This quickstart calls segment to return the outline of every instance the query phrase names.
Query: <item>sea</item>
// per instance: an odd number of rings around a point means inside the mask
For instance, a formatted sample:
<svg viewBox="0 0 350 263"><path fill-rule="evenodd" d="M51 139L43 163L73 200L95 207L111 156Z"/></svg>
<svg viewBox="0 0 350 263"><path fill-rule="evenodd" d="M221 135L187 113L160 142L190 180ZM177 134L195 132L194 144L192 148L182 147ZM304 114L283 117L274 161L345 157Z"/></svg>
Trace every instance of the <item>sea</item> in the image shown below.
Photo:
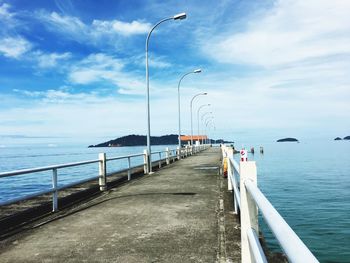
<svg viewBox="0 0 350 263"><path fill-rule="evenodd" d="M325 140L314 142L286 143L269 142L245 144L247 149L255 147L255 154L249 154L248 159L257 161L258 185L261 190L287 222L317 258L321 262L329 262L350 263L350 141L330 141ZM88 148L84 145L25 145L27 146L0 147L0 172L46 166L50 165L98 159L98 153L106 151L107 157L124 156L124 155L142 153L145 147ZM6 200L38 191L51 187L51 171L0 179L0 202ZM59 186L75 181L91 177L95 177L98 173L98 164L92 164L83 166L58 170ZM260 226L269 248L274 251L280 251L280 247L261 217ZM128 167L126 159L108 162L108 173ZM152 147L152 151L160 151L166 148L175 149L176 145ZM131 166L137 166L143 162L142 157L131 159ZM259 147L264 147L264 154L259 154ZM155 161L160 156L156 155L152 157Z"/></svg>

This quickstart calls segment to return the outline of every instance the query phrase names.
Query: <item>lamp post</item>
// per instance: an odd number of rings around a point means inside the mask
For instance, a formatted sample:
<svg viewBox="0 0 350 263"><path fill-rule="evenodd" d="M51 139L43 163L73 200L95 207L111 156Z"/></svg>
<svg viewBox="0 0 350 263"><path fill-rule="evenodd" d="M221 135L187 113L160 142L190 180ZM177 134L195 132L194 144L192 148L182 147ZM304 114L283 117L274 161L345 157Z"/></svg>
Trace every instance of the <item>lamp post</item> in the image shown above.
<svg viewBox="0 0 350 263"><path fill-rule="evenodd" d="M200 129L199 128L200 126L199 113L202 108L206 106L210 106L212 104L204 104L200 106L197 111L197 115L198 129L198 141L200 141L199 137L200 133Z"/></svg>
<svg viewBox="0 0 350 263"><path fill-rule="evenodd" d="M215 129L215 124L213 122L209 121L208 124L209 125L208 128L208 138L210 138L210 130L212 127L215 131L216 127ZM211 139L207 139L210 140L210 145L211 143Z"/></svg>
<svg viewBox="0 0 350 263"><path fill-rule="evenodd" d="M193 100L197 97L203 95L207 95L206 91L205 93L201 93L197 94L196 95L192 97L190 104L190 108L191 122L191 146L193 146L193 123L192 108Z"/></svg>
<svg viewBox="0 0 350 263"><path fill-rule="evenodd" d="M205 131L207 134L207 128L209 123L211 123L211 121L215 118L213 116L209 116L205 121L205 128L206 126ZM208 135L207 141L208 143L209 137Z"/></svg>
<svg viewBox="0 0 350 263"><path fill-rule="evenodd" d="M146 45L145 49L146 55L146 88L147 114L147 154L148 158L147 162L149 171L148 170L148 174L152 172L151 151L151 144L150 139L151 135L150 134L150 110L149 89L149 80L148 59L148 49L149 41L151 34L156 27L162 23L167 21L170 20L182 20L186 18L186 14L185 13L181 13L171 17L165 18L154 25L149 32L146 39Z"/></svg>
<svg viewBox="0 0 350 263"><path fill-rule="evenodd" d="M178 130L179 128L178 143L179 149L181 149L181 118L180 101L180 87L182 79L186 76L193 73L201 73L201 69L196 69L196 70L186 73L180 78L178 85Z"/></svg>
<svg viewBox="0 0 350 263"><path fill-rule="evenodd" d="M206 116L208 114L212 114L212 112L205 112L201 117L202 124L203 124L203 120L204 116ZM204 143L204 139L202 136L202 145ZM202 130L204 130L203 128Z"/></svg>

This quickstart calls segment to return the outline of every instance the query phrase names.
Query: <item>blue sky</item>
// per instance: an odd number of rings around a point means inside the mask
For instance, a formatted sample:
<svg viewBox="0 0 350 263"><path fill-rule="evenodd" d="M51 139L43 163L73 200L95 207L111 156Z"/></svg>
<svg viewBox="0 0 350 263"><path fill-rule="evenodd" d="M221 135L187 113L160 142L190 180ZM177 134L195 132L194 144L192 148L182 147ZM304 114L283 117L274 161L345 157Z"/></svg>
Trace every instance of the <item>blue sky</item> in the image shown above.
<svg viewBox="0 0 350 263"><path fill-rule="evenodd" d="M114 1L70 0L43 1L0 0L0 145L4 146L22 139L53 141L83 141L94 143L132 133L146 134L145 76L145 39L150 28L161 19L183 12L188 14L187 20L166 22L156 29L151 38L150 47L151 123L153 135L177 133L177 82L183 74L197 68L202 68L202 74L191 74L184 79L181 86L182 112L182 129L184 134L190 134L189 102L194 94L208 91L208 96L200 96L194 102L194 113L202 105L210 102L216 129L211 131L212 137L239 140L270 140L288 136L307 138L329 138L350 135L349 111L350 113L350 2L345 0L306 0L254 1L250 0L196 1ZM210 109L203 108L202 113Z"/></svg>

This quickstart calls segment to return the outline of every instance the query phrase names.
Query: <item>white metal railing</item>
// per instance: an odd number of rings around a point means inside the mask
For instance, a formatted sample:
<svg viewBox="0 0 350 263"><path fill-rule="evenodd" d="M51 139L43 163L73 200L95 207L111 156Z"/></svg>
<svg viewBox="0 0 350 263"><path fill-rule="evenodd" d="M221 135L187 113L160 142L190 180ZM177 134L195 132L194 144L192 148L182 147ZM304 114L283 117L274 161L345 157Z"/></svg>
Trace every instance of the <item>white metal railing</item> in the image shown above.
<svg viewBox="0 0 350 263"><path fill-rule="evenodd" d="M131 166L131 159L134 158L143 157L143 161L140 165L144 167L144 174L148 173L149 169L147 163L148 156L147 155L147 149L143 153L137 154L113 157L107 158L105 153L100 153L98 159L78 162L55 165L5 172L0 173L0 178L10 177L20 175L30 174L47 171L52 171L52 188L47 189L23 196L4 201L0 201L0 206L9 205L21 201L29 199L46 194L52 194L52 211L54 212L58 211L58 192L61 190L90 181L98 179L100 190L104 192L107 188L107 177L113 174L127 171L127 179L131 181L132 170L141 166L139 165L135 166ZM65 168L87 165L99 163L99 171L98 175L60 186L58 184L58 170ZM160 169L164 161L167 164L188 156L191 154L199 152L209 147L201 145L193 148L187 146L181 149L171 149L167 148L163 151L152 152L151 155L158 155L159 159L152 162L152 165L157 162ZM127 159L127 168L111 172L107 174L107 162L108 162Z"/></svg>
<svg viewBox="0 0 350 263"><path fill-rule="evenodd" d="M286 222L264 195L257 186L257 173L256 166L254 161L245 161L238 164L233 158L233 149L224 145L222 147L223 161L227 167L228 189L233 191L235 213L240 214L241 228L241 251L242 263L261 262L267 262L267 261L258 238L259 229L258 222L258 208L264 219L285 253L289 261L293 263L307 263L319 262L316 258Z"/></svg>

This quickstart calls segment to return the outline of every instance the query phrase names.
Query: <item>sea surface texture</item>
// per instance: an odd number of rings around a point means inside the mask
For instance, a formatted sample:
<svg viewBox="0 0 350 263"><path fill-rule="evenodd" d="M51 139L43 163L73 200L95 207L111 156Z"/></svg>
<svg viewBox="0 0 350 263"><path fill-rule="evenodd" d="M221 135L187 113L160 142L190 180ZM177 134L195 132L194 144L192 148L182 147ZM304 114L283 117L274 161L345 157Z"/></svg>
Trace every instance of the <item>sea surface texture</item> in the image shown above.
<svg viewBox="0 0 350 263"><path fill-rule="evenodd" d="M258 184L261 190L293 229L321 262L350 262L350 141L326 141L325 142L277 143L269 143L250 145L250 147L255 147L255 155L249 154L249 160L257 161L258 179ZM112 157L133 154L142 153L145 147L88 148L84 146L70 146L44 147L32 146L20 147L12 147L0 148L0 172L73 162L98 159L98 152L106 152L107 157ZM0 178L0 201L4 201L9 199L47 189L51 186L52 171L5 178ZM92 164L73 168L67 168L58 170L59 185L63 185L68 183L86 178L97 176L98 172L98 164ZM270 248L277 251L281 249L261 217L261 228ZM108 162L108 172L116 171L127 167L127 160L120 160ZM131 160L131 165L136 166L143 162L142 156ZM165 150L165 146L154 146L151 151ZM264 154L259 153L259 146L264 146ZM159 158L158 153L152 156L154 160ZM169 149L175 149L174 145Z"/></svg>

